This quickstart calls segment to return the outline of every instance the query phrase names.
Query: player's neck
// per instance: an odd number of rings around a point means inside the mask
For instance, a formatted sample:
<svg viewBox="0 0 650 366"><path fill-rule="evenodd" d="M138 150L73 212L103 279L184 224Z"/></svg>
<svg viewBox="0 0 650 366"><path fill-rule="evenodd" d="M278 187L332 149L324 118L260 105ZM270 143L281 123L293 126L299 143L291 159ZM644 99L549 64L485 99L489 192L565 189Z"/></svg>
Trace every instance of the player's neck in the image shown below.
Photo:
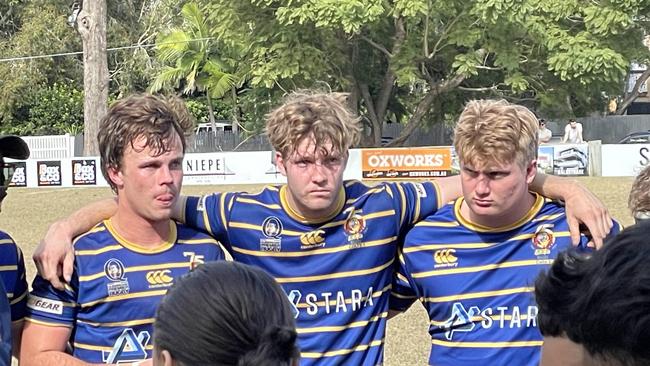
<svg viewBox="0 0 650 366"><path fill-rule="evenodd" d="M155 248L168 242L170 235L170 219L153 221L148 220L138 215L131 211L125 210L118 210L114 216L110 218L113 228L117 234L126 240L139 246L146 248Z"/></svg>

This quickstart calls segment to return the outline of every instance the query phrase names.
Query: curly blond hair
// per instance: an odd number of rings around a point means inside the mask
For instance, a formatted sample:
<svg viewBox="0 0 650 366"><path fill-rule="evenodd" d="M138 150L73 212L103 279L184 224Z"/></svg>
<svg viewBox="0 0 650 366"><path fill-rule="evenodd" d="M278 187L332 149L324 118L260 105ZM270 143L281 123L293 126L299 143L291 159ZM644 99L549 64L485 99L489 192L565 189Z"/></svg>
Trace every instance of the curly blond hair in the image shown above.
<svg viewBox="0 0 650 366"><path fill-rule="evenodd" d="M350 111L347 106L347 94L341 93L327 93L297 92L290 95L281 106L270 112L266 117L266 133L274 149L281 153L284 158L293 154L303 139L308 138L313 138L316 150L320 151L326 156L330 154L347 154L347 150L358 143L362 129L359 118ZM326 143L332 145L331 151L325 148Z"/></svg>
<svg viewBox="0 0 650 366"><path fill-rule="evenodd" d="M628 206L631 211L633 216L635 217L639 214L645 212L650 212L650 164L640 172L635 179L632 185L628 201Z"/></svg>
<svg viewBox="0 0 650 366"><path fill-rule="evenodd" d="M538 146L537 132L539 127L537 119L533 113L525 107L513 104L503 100L473 100L467 103L455 127L454 144L460 162L480 166L492 162L503 164L514 162L524 169L529 163L537 158Z"/></svg>

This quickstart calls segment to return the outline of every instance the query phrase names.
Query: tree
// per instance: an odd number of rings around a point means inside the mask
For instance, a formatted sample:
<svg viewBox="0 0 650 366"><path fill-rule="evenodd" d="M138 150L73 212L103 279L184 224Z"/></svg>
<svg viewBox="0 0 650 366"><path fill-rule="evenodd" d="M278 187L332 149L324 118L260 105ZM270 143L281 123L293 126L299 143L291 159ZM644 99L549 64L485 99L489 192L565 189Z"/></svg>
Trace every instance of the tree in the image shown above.
<svg viewBox="0 0 650 366"><path fill-rule="evenodd" d="M106 52L106 0L84 0L82 9L76 21L77 29L83 39L84 70L84 155L99 155L96 137L98 132L100 119L106 114L107 108L109 80Z"/></svg>
<svg viewBox="0 0 650 366"><path fill-rule="evenodd" d="M642 22L648 9L646 1L631 0L602 3L554 0L433 1L429 0L320 0L306 1L284 0L204 1L205 9L222 42L245 40L250 47L241 61L251 67L251 84L256 87L277 88L309 87L322 80L336 89L350 92L352 101L367 122L369 133L366 144L379 145L383 123L391 117L407 124L401 135L392 141L392 146L401 144L425 123L434 119L453 118L467 98L504 97L519 102L539 103L540 98L552 99L567 93L569 103L583 103L582 97L593 100L592 90L612 92L619 87L631 59L648 50L642 47Z"/></svg>
<svg viewBox="0 0 650 366"><path fill-rule="evenodd" d="M213 103L212 99L222 97L236 86L238 82L238 77L225 71L216 49L214 35L206 24L206 20L196 3L190 2L183 6L182 13L184 21L183 28L175 28L161 35L157 42L157 57L162 62L174 66L165 66L153 81L150 87L150 91L155 92L165 88L181 89L183 94L191 95L197 91L205 92L209 114L209 120L216 131ZM236 107L236 95L233 101Z"/></svg>

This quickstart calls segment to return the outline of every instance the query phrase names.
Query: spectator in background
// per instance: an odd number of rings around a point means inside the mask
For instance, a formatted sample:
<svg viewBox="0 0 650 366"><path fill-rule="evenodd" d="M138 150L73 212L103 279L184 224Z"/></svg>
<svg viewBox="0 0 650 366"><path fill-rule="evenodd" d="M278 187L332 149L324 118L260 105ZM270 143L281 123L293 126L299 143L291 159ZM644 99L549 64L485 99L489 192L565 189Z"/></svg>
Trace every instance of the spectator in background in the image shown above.
<svg viewBox="0 0 650 366"><path fill-rule="evenodd" d="M632 185L628 201L628 205L634 218L637 223L641 220L650 219L650 165L649 165L639 173Z"/></svg>
<svg viewBox="0 0 650 366"><path fill-rule="evenodd" d="M12 353L17 357L19 352L21 335L26 309L26 303L27 287L24 262L22 253L13 240L6 232L0 230L0 366L10 366ZM12 179L14 168L13 164L5 162L3 158L10 158L23 160L28 158L30 153L27 144L20 138L16 136L0 136L0 184L0 207L7 194L7 189Z"/></svg>
<svg viewBox="0 0 650 366"><path fill-rule="evenodd" d="M575 144L584 142L582 132L583 134L583 127L581 123L575 121L575 119L571 118L568 123L565 127L565 131L562 142L565 143L571 143Z"/></svg>
<svg viewBox="0 0 650 366"><path fill-rule="evenodd" d="M540 144L544 143L548 143L551 140L552 136L552 131L546 127L546 121L543 119L539 119L539 123L538 138Z"/></svg>
<svg viewBox="0 0 650 366"><path fill-rule="evenodd" d="M561 253L555 261L548 273L540 275L535 284L535 293L539 309L538 322L540 330L544 337L541 366L567 365L580 366L638 366L650 364L650 316L647 311L650 307L650 273L647 269L647 264L650 260L650 241L648 237L650 222L646 220L626 229L605 244L602 250L591 253L591 257L572 251Z"/></svg>
<svg viewBox="0 0 650 366"><path fill-rule="evenodd" d="M271 276L259 268L233 262L214 262L203 265L178 280L159 305L155 322L154 343L154 366L189 365L287 366L298 365L299 353L296 343L297 338L292 307L282 289Z"/></svg>

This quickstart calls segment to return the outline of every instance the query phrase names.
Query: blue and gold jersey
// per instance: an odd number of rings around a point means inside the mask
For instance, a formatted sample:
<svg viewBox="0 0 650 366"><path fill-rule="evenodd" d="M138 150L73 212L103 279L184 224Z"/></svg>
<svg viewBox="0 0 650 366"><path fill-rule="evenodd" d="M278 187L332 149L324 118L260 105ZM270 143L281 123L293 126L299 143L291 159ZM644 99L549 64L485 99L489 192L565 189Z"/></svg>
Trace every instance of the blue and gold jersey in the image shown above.
<svg viewBox="0 0 650 366"><path fill-rule="evenodd" d="M534 298L534 282L539 273L547 269L558 253L572 246L564 208L555 202L536 195L534 205L525 216L515 223L506 227L491 228L475 224L460 215L462 198L441 208L438 212L419 223L407 234L400 260L402 269L398 275L401 285L412 288L427 309L430 320L429 332L432 338L432 346L429 363L435 365L473 366L487 362L491 365L538 365L542 339L536 320L538 310ZM587 238L583 236L579 247L587 251ZM613 232L621 230L617 223Z"/></svg>
<svg viewBox="0 0 650 366"><path fill-rule="evenodd" d="M63 326L72 328L70 342L75 357L89 363L118 363L139 361L151 357L153 324L157 306L175 279L188 272L205 261L225 259L227 254L221 245L212 238L186 226L170 221L170 236L167 242L156 248L144 248L126 240L115 231L110 220L106 220L75 240L74 247L76 256L72 281L65 291L59 291L39 276L35 278L28 302L28 321L51 326Z"/></svg>
<svg viewBox="0 0 650 366"><path fill-rule="evenodd" d="M189 224L208 231L230 250L235 260L262 268L272 275L282 286L294 308L298 330L302 365L375 365L383 363L383 347L398 241L415 222L435 211L439 202L438 191L433 183L388 183L370 187L356 181L346 181L331 216L312 222L297 214L287 203L285 186L269 186L257 194L233 193L220 193L199 198L190 196L186 202L185 220Z"/></svg>
<svg viewBox="0 0 650 366"><path fill-rule="evenodd" d="M17 246L13 239L6 233L0 230L0 277L3 283L11 309L11 319L13 323L21 320L26 316L27 286L24 261L22 251Z"/></svg>

